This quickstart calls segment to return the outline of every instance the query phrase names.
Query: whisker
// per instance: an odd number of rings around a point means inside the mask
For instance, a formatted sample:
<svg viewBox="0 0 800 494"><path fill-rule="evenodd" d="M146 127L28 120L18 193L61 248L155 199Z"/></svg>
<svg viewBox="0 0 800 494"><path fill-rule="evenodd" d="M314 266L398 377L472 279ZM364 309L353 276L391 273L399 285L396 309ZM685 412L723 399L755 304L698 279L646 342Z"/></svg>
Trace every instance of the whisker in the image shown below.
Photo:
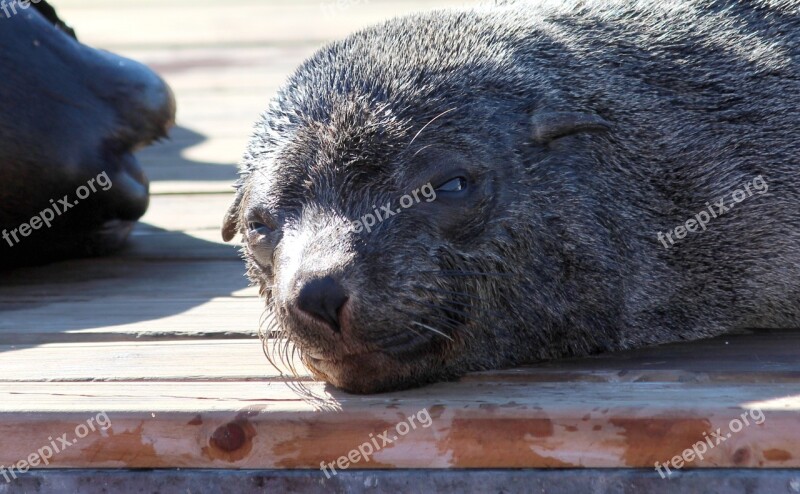
<svg viewBox="0 0 800 494"><path fill-rule="evenodd" d="M424 146L418 150L414 153L411 158L413 159L415 157L420 153L426 149L432 146L433 146L433 144L429 144L425 146Z"/></svg>
<svg viewBox="0 0 800 494"><path fill-rule="evenodd" d="M460 331L465 329L469 332L468 326L448 318L441 314L426 314L425 319L431 320L446 329L452 330L453 332ZM411 319L415 319L419 314L408 311L401 310L401 312Z"/></svg>
<svg viewBox="0 0 800 494"><path fill-rule="evenodd" d="M424 328L445 338L451 341L454 341L453 338L441 331L437 329L419 322L415 321L414 321L410 324L419 326Z"/></svg>
<svg viewBox="0 0 800 494"><path fill-rule="evenodd" d="M421 285L413 285L413 287L418 289L423 290L439 293L447 294L457 296L461 296L471 298L478 301L483 300L479 296L465 292L454 291L450 290L441 289L433 287L428 287Z"/></svg>
<svg viewBox="0 0 800 494"><path fill-rule="evenodd" d="M461 316L468 319L473 318L470 314L461 310L446 306L439 305L421 301L417 301L416 303L433 309L452 312Z"/></svg>
<svg viewBox="0 0 800 494"><path fill-rule="evenodd" d="M434 122L441 117L451 112L456 110L458 108L453 108L446 110L433 118L419 130L409 143L407 146L407 148L411 146L423 131Z"/></svg>
<svg viewBox="0 0 800 494"><path fill-rule="evenodd" d="M274 347L270 351L270 347L269 343L270 339L275 340L274 335L275 337L274 331L278 323L277 319L274 317L274 313L272 313L272 318L263 320L265 321L259 324L259 335L262 345L262 351L270 364L274 368L279 372L280 376L285 376L283 369L279 366L274 354ZM264 322L268 322L266 329L264 330ZM280 329L277 333L280 334Z"/></svg>
<svg viewBox="0 0 800 494"><path fill-rule="evenodd" d="M288 361L288 354L291 341L289 338L283 338L283 343L281 346L280 352L279 354L281 362L284 365L292 372L292 377L298 377L293 370L290 361Z"/></svg>
<svg viewBox="0 0 800 494"><path fill-rule="evenodd" d="M295 356L298 351L297 345L291 344L291 352L289 356L289 366L293 376L297 378L300 376L296 369L295 364Z"/></svg>
<svg viewBox="0 0 800 494"><path fill-rule="evenodd" d="M509 278L515 276L511 273L491 272L465 271L431 271L427 273L442 275L443 276L491 276L504 277ZM426 273L425 271L420 273Z"/></svg>
<svg viewBox="0 0 800 494"><path fill-rule="evenodd" d="M429 307L436 308L443 310L450 310L465 317L483 320L487 320L482 316L489 315L502 319L508 315L503 313L489 309L478 307L480 315L465 312L461 312L457 309L449 307L450 304L458 305L467 309L474 309L477 307L473 304L448 299L443 301L443 305L439 306L435 305L428 305Z"/></svg>

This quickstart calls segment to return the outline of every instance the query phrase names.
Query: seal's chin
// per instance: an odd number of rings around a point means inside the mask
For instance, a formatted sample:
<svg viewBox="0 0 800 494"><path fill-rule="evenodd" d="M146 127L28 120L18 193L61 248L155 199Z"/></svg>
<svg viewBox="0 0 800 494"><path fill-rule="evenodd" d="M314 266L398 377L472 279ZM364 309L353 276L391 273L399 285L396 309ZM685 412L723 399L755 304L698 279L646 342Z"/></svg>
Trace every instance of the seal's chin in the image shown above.
<svg viewBox="0 0 800 494"><path fill-rule="evenodd" d="M329 302L336 294L328 283L329 291L319 290L304 295L300 301L289 300L286 304L278 302L275 321L283 330L283 337L290 341L293 349L298 350L302 362L315 378L325 381L340 389L354 393L374 393L404 389L418 386L444 378L454 352L453 339L440 333L418 331L399 325L373 323L381 318L374 314L356 313L357 307L349 303L331 305L340 308L334 314L324 302ZM279 302L287 298L279 293L275 296ZM284 354L289 345L283 345Z"/></svg>
<svg viewBox="0 0 800 494"><path fill-rule="evenodd" d="M424 378L424 362L417 360L404 363L391 356L377 352L357 354L335 359L330 359L320 356L313 356L303 352L301 358L303 362L315 378L323 380L345 391L358 394L378 393L415 387L433 380Z"/></svg>
<svg viewBox="0 0 800 494"><path fill-rule="evenodd" d="M93 255L105 255L120 250L126 241L135 225L136 221L127 221L115 219L104 222L100 228L89 233L85 242L85 248L87 252Z"/></svg>

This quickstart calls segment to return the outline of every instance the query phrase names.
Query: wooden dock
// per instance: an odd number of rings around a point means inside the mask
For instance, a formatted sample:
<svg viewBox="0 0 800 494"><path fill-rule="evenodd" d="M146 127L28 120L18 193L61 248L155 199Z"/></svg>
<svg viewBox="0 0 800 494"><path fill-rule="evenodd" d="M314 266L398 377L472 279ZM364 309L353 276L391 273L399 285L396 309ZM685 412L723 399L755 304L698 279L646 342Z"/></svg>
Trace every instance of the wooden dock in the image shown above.
<svg viewBox="0 0 800 494"><path fill-rule="evenodd" d="M178 125L170 139L139 154L152 181L152 207L134 232L128 249L117 256L15 271L0 277L0 466L0 492L382 492L740 492L800 492L800 435L800 331L757 331L699 342L472 375L461 380L404 392L367 396L351 396L303 375L292 380L269 366L257 335L264 304L247 282L236 247L220 240L220 222L231 199L236 167L252 125L286 75L320 45L368 24L405 12L464 3L459 1L297 0L291 2L183 0L61 0L54 3L83 41L146 62L166 78L178 96ZM653 465L666 463L705 442L706 451L663 480Z"/></svg>

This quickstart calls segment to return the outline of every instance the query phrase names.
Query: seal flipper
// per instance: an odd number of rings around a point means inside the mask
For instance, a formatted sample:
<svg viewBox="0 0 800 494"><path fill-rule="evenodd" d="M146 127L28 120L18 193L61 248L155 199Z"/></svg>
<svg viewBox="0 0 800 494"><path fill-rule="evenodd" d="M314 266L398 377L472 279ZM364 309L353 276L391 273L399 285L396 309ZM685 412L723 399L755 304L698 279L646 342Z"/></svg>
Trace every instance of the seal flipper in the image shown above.
<svg viewBox="0 0 800 494"><path fill-rule="evenodd" d="M611 129L611 124L599 116L585 113L575 112L543 112L535 115L531 118L531 135L534 141L539 144L546 144L556 139L581 132L590 132L607 131Z"/></svg>

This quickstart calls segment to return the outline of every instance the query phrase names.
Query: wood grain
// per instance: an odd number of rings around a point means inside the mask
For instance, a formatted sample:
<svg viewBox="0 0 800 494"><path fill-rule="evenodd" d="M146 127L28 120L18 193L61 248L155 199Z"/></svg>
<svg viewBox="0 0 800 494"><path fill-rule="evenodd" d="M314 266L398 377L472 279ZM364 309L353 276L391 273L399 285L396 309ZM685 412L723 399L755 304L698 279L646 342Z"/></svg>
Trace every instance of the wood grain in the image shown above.
<svg viewBox="0 0 800 494"><path fill-rule="evenodd" d="M747 407L758 407L763 415L753 414L747 425L715 447L691 467L800 467L800 444L796 440L800 394L800 385L744 385L640 383L621 386L616 383L540 383L518 384L487 383L439 384L418 391L366 397L345 395L318 383L295 384L273 380L267 381L182 382L0 383L0 393L8 396L0 407L1 463L13 463L48 443L47 438L71 434L80 423L103 412L113 423L108 431L92 433L52 459L51 467L147 467L274 468L318 468L321 461L332 462L387 430L391 442L357 468L418 468L653 467L655 461L665 462L720 429L724 437L732 420L740 420ZM224 447L213 446L221 435L229 442ZM412 415L416 417L417 429L406 428Z"/></svg>

